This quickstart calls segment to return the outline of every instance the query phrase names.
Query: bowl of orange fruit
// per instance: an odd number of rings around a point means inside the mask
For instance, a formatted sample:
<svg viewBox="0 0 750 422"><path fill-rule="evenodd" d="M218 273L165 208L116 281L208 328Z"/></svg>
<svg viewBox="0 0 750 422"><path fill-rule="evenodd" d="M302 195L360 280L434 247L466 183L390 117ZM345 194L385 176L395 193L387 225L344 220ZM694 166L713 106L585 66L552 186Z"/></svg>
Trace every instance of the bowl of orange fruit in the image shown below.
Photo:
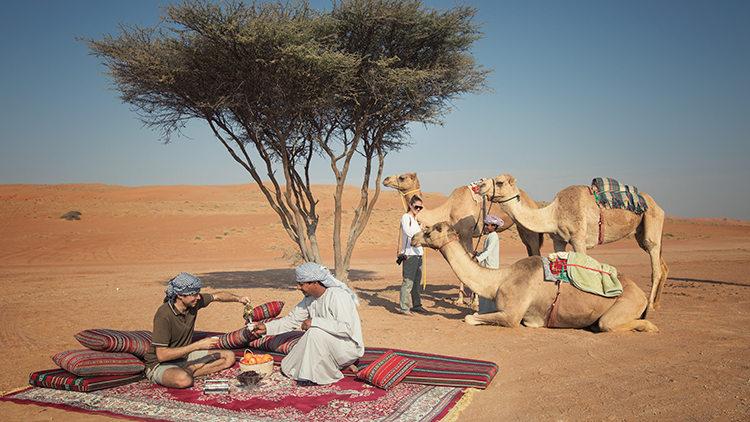
<svg viewBox="0 0 750 422"><path fill-rule="evenodd" d="M251 371L255 371L260 375L260 379L262 379L269 375L273 372L273 366L274 362L272 356L268 354L255 354L247 348L243 357L239 362L240 373L243 373Z"/></svg>

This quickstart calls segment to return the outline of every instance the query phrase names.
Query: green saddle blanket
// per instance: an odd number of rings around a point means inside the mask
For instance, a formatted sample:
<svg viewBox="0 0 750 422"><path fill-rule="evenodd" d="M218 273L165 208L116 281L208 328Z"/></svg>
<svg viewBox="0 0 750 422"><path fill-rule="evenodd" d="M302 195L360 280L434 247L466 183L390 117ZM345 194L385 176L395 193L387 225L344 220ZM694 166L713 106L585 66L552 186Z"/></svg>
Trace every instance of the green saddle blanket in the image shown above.
<svg viewBox="0 0 750 422"><path fill-rule="evenodd" d="M559 252L550 254L548 258L542 258L545 275L545 279L549 281L567 281L580 290L605 297L618 297L622 292L622 286L619 280L616 268L599 262L585 254L572 252Z"/></svg>

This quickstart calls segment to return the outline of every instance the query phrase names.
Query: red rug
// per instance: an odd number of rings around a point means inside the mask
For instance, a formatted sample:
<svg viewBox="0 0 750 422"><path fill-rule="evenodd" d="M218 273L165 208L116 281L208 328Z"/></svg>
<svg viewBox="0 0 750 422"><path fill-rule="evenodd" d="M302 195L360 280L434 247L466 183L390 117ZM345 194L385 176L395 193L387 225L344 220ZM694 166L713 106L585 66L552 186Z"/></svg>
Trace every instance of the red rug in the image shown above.
<svg viewBox="0 0 750 422"><path fill-rule="evenodd" d="M0 399L20 403L54 407L74 411L120 417L144 421L234 421L238 420L259 421L426 421L438 421L446 417L464 395L465 389L461 388L402 383L387 392L349 377L329 386L301 386L280 374L278 367L274 367L275 372L254 389L245 389L234 379L238 371L236 367L196 381L192 388L184 390L168 389L143 380L130 384L87 393L34 387L10 394ZM230 394L203 394L205 379L230 379Z"/></svg>

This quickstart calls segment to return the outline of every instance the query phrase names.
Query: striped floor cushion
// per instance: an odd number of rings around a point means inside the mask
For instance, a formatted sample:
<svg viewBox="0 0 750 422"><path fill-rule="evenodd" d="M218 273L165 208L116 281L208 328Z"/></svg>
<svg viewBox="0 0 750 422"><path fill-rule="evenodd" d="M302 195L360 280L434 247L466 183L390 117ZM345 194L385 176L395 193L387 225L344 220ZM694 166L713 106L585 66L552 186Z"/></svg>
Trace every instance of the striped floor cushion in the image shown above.
<svg viewBox="0 0 750 422"><path fill-rule="evenodd" d="M486 389L498 371L498 365L489 361L477 360L394 349L372 347L366 348L365 354L357 363L359 370L363 369L390 350L401 356L417 361L416 366L401 382L454 387L469 387L481 389ZM269 353L274 359L275 364L279 365L285 354L249 347L255 353ZM238 361L243 355L244 349L233 349ZM355 376L353 372L346 370L342 374L351 377Z"/></svg>
<svg viewBox="0 0 750 422"><path fill-rule="evenodd" d="M58 369L47 370L31 373L29 377L29 384L36 387L41 387L80 392L89 392L123 385L138 381L144 378L143 373L128 375L100 376L78 376L58 368Z"/></svg>
<svg viewBox="0 0 750 422"><path fill-rule="evenodd" d="M408 351L396 349L378 348L367 348L364 355L357 363L357 367L361 370L391 350L398 355L417 361L417 364L401 382L454 387L469 387L481 389L486 389L498 371L498 365L492 362ZM276 352L271 352L250 348L255 353L269 353L274 359L275 364L279 365L285 354ZM242 357L244 350L234 350L238 360ZM355 377L354 373L348 370L342 371L345 376Z"/></svg>
<svg viewBox="0 0 750 422"><path fill-rule="evenodd" d="M150 331L143 330L135 331L128 331L108 329L88 329L75 334L74 337L84 346L92 350L108 352L130 353L143 360L151 344L152 334Z"/></svg>
<svg viewBox="0 0 750 422"><path fill-rule="evenodd" d="M79 376L120 375L126 375L135 374L144 371L145 367L144 363L132 354L124 353L114 353L93 351L88 349L72 350L54 354L51 358L60 368Z"/></svg>
<svg viewBox="0 0 750 422"><path fill-rule="evenodd" d="M392 349L395 354L419 362L415 367L401 382L454 387L471 387L481 389L486 389L498 371L498 366L493 362L446 356L408 351L396 349L378 348L367 348L364 355L357 364L358 368L362 369ZM347 376L355 376L348 370L342 373Z"/></svg>

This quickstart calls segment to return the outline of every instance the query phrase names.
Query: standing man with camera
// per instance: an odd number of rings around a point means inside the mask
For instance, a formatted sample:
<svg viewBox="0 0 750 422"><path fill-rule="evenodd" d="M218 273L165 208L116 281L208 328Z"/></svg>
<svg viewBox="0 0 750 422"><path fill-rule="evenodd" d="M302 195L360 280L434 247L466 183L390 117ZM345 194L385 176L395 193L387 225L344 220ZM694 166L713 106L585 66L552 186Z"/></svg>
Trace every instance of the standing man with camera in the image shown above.
<svg viewBox="0 0 750 422"><path fill-rule="evenodd" d="M416 218L417 214L423 209L422 200L416 195L411 198L409 205L409 210L401 217L401 240L402 246L401 253L398 260L402 262L402 274L403 278L400 291L399 312L404 315L412 316L414 312L426 312L421 303L421 289L420 282L422 278L423 247L413 247L411 244L412 237L422 229L423 225L418 222Z"/></svg>

